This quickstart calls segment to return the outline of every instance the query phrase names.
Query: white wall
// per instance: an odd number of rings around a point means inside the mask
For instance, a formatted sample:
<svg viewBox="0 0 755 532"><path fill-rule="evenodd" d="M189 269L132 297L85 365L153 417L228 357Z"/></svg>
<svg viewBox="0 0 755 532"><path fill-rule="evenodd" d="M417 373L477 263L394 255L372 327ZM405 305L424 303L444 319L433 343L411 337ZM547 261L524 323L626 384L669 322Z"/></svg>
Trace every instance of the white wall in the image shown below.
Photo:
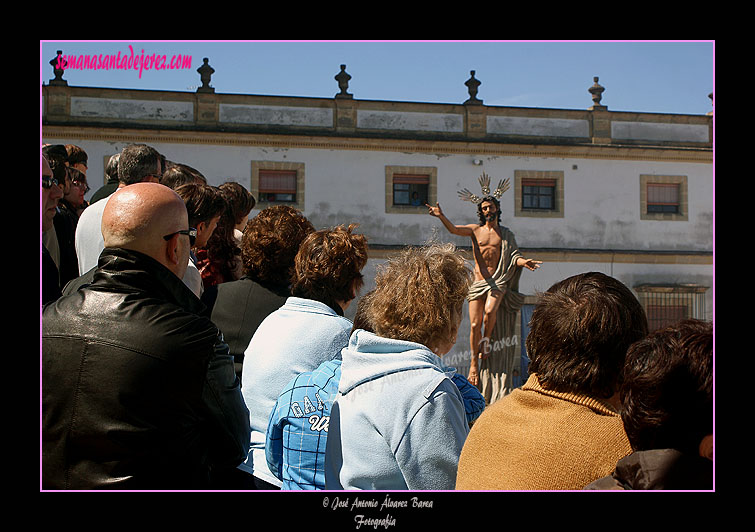
<svg viewBox="0 0 755 532"><path fill-rule="evenodd" d="M438 200L449 219L458 224L477 223L476 206L458 199L457 190L464 187L479 194L478 177L483 170L490 175L494 185L502 178L511 178L511 187L502 198L502 223L514 231L520 248L537 248L696 252L712 250L713 190L712 165L706 164L587 159L478 156L377 151L250 147L151 143L170 160L187 164L200 170L214 186L233 179L250 188L251 160L283 161L305 163L306 185L304 214L319 228L357 221L371 244L418 245L433 237L465 247L469 246L468 239L450 235L436 218L423 214L385 214L385 165L438 167ZM630 286L647 282L668 282L712 284L711 265L622 263L546 262L537 272L523 271L519 290L526 295L534 295L566 277L588 271L600 271L613 276ZM514 217L514 170L556 170L564 172L564 218ZM683 175L688 176L689 220L681 222L640 221L640 174ZM88 180L93 193L102 183L104 157L120 151L127 143L46 138L44 142L78 144L89 154ZM469 319L466 308L457 344L447 357L450 361L463 360L458 369L466 374L468 362L463 355L468 348ZM365 270L365 292L373 286L374 269L383 259L371 259ZM713 296L707 296L708 318L712 317ZM484 160L482 167L471 164L475 158ZM352 318L356 307L355 303L346 314Z"/></svg>
<svg viewBox="0 0 755 532"><path fill-rule="evenodd" d="M511 178L511 187L501 199L503 214L501 223L513 230L521 247L556 248L687 251L712 251L713 187L711 164L516 157L483 157L484 166L473 166L471 156L358 150L286 149L237 146L218 146L157 143L153 145L170 160L188 164L202 172L211 184L218 185L227 180L235 180L250 187L251 160L304 162L306 176L305 213L319 228L358 220L374 244L422 244L435 229L443 233L439 220L423 214L385 214L385 165L433 166L438 168L438 200L449 219L458 224L476 223L475 205L457 199L457 190L464 187L479 194L478 177L483 170L490 175L493 182L506 177ZM559 170L564 172L564 218L514 217L514 170ZM688 177L689 203L688 221L653 221L640 219L640 174L684 175ZM89 155L88 179L93 193L102 181L104 156L118 152L125 144L94 141L77 142ZM467 240L445 234L458 245L468 245ZM47 142L74 142L70 139L43 139Z"/></svg>

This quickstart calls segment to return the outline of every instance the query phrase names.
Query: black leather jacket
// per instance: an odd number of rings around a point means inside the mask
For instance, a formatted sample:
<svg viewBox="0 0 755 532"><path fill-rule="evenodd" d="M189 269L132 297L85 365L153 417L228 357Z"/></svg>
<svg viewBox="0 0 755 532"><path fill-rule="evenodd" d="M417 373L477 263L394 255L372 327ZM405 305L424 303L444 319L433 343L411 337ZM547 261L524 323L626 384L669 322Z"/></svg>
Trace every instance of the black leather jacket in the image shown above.
<svg viewBox="0 0 755 532"><path fill-rule="evenodd" d="M236 466L246 458L250 437L249 417L233 367L233 361L219 331L205 315L204 306L176 276L152 258L137 252L108 248L102 252L93 283L44 307L42 324L42 467L43 489L205 489L211 469Z"/></svg>
<svg viewBox="0 0 755 532"><path fill-rule="evenodd" d="M686 454L674 449L654 449L635 452L619 460L615 469L612 474L597 480L586 486L587 490L713 490L713 461L690 452Z"/></svg>

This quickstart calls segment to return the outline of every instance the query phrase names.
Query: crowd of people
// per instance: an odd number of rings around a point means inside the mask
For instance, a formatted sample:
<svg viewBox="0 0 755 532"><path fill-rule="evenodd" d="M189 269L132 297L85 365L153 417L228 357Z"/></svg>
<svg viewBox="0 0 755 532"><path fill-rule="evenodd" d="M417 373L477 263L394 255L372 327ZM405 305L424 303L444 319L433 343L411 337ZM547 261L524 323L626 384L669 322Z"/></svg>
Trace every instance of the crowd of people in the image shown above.
<svg viewBox="0 0 755 532"><path fill-rule="evenodd" d="M539 295L525 343L531 363L520 387L490 405L475 385L441 361L454 346L474 275L454 245L435 243L406 248L378 266L373 290L361 295L368 256L367 237L353 224L318 230L299 210L277 204L250 217L256 199L236 181L212 187L197 169L170 160L146 144L130 144L111 159L105 170L107 181L86 203L87 154L77 146L47 145L42 148L41 220L42 386L42 490L86 489L253 490L709 490L713 488L713 331L711 322L688 319L650 333L644 309L626 285L606 274L591 272L567 277ZM351 304L357 305L353 321L344 316Z"/></svg>

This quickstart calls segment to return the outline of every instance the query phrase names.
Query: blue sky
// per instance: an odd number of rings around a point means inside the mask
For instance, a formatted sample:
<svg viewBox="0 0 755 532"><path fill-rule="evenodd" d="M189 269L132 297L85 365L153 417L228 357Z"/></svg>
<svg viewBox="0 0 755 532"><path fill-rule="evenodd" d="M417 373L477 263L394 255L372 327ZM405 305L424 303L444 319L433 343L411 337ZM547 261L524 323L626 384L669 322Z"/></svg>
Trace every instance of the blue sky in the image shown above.
<svg viewBox="0 0 755 532"><path fill-rule="evenodd" d="M350 76L349 91L356 99L448 103L461 103L469 97L464 83L473 69L481 83L478 96L486 105L570 109L586 109L592 105L589 89L596 75L605 90L601 103L613 111L689 114L705 114L713 109L708 94L714 91L714 41L512 41L231 41L225 42L205 41L40 41L40 79L45 84L54 76L49 62L60 49L66 55L135 54L175 56L191 56L191 68L178 70L144 70L140 78L138 70L68 70L63 76L70 85L158 90L195 91L200 82L197 70L206 56L215 70L210 83L218 93L274 95L332 98L339 90L334 77L344 63Z"/></svg>

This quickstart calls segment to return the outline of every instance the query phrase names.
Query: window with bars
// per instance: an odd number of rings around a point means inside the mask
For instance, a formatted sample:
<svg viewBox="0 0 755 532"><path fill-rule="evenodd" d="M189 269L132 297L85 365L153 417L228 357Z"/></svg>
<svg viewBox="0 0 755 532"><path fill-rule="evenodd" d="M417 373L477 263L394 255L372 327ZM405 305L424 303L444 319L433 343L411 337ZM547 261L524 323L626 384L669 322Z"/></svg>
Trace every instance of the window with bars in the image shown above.
<svg viewBox="0 0 755 532"><path fill-rule="evenodd" d="M670 325L686 318L707 319L705 295L707 287L692 284L686 285L654 285L646 284L634 287L638 297L646 312L649 328L651 332Z"/></svg>

